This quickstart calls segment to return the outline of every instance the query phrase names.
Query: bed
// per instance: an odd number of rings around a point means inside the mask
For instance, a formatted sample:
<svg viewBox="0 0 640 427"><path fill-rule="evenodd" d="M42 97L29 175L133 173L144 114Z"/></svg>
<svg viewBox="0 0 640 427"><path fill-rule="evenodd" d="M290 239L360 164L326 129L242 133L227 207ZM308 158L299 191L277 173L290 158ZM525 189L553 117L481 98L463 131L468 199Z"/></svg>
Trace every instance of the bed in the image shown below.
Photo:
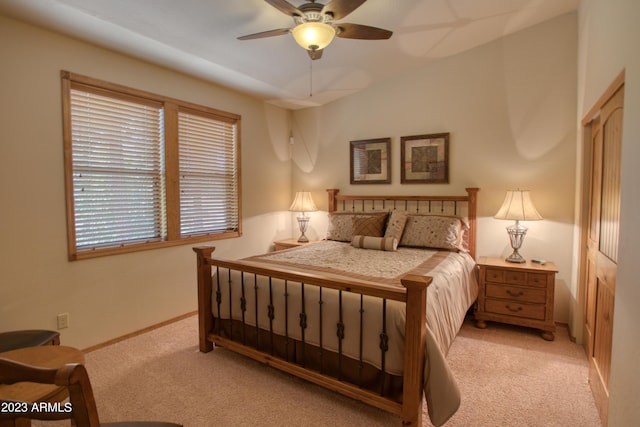
<svg viewBox="0 0 640 427"><path fill-rule="evenodd" d="M218 345L350 397L398 415L404 425L422 425L423 395L426 400L430 420L435 425L442 425L456 412L460 402L460 394L444 358L478 292L475 265L477 188L468 188L463 196L368 196L340 195L337 189L328 190L328 232L325 241L238 260L229 260L212 257L215 247L197 247L199 340L200 351L208 352Z"/></svg>

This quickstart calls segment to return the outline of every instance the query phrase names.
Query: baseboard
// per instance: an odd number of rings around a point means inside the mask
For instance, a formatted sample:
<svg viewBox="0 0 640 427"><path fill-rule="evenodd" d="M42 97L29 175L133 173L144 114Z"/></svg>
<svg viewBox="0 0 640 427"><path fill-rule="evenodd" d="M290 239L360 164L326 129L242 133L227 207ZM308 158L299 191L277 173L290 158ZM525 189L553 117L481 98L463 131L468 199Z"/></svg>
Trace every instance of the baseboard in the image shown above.
<svg viewBox="0 0 640 427"><path fill-rule="evenodd" d="M99 344L94 345L82 350L85 353L87 353L106 347L125 340L134 337L151 331L178 321L197 315L197 310L192 312L187 313L150 326L127 334L107 341Z"/></svg>

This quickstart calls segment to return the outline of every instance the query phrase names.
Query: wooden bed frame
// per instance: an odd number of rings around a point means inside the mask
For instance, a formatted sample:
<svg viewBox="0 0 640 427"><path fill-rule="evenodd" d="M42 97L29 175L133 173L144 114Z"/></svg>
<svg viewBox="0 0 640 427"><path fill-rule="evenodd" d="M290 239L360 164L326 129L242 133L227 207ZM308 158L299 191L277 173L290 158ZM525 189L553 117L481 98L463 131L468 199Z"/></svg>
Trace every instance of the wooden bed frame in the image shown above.
<svg viewBox="0 0 640 427"><path fill-rule="evenodd" d="M424 352L426 335L426 292L432 278L423 276L407 275L400 280L405 289L381 285L366 285L354 280L330 280L314 273L293 273L284 269L255 267L242 262L211 258L215 247L194 247L197 257L199 337L200 352L210 352L215 344L347 396L400 416L403 425L422 426ZM402 403L360 387L293 363L219 335L214 331L213 301L214 291L212 276L214 266L266 277L296 282L384 299L400 301L406 303L406 319ZM329 212L349 211L360 212L400 209L411 212L465 216L469 222L468 245L471 256L475 259L476 241L476 226L477 188L466 188L467 196L341 196L336 189L327 190L329 198Z"/></svg>

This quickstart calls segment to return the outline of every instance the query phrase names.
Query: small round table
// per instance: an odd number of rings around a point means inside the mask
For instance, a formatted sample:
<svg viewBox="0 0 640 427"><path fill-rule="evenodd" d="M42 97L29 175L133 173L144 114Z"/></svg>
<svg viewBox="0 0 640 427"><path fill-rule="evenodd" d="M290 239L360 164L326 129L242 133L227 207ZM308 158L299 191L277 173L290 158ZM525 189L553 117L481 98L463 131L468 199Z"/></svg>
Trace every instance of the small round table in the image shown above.
<svg viewBox="0 0 640 427"><path fill-rule="evenodd" d="M45 345L60 345L60 335L58 331L44 330L15 330L17 331L0 332L0 353L22 348Z"/></svg>
<svg viewBox="0 0 640 427"><path fill-rule="evenodd" d="M29 347L0 353L0 358L3 358L39 367L48 368L58 368L68 363L84 363L84 354L79 350L75 348L66 346L49 345L45 346ZM64 400L67 396L66 389L55 385L22 382L9 385L0 385L0 399L30 402L41 401L47 401L54 402Z"/></svg>

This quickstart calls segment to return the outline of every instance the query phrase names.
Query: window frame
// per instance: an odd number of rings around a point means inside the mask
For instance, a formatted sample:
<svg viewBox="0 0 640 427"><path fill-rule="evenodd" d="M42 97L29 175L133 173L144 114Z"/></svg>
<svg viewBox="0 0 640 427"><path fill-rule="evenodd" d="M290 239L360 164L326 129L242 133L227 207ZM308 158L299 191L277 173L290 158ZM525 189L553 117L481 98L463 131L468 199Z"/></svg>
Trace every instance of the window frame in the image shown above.
<svg viewBox="0 0 640 427"><path fill-rule="evenodd" d="M128 87L65 71L61 72L63 127L64 163L68 252L69 261L134 252L207 241L239 237L242 235L242 202L241 167L241 116L236 114ZM112 97L126 99L133 97L162 105L164 119L165 195L166 222L167 234L162 240L95 248L88 250L78 250L76 239L71 120L71 88L81 88ZM182 110L186 110L205 117L233 124L235 128L235 178L237 187L236 198L238 220L237 229L221 232L206 233L185 237L181 237L180 222L180 196L178 114Z"/></svg>

